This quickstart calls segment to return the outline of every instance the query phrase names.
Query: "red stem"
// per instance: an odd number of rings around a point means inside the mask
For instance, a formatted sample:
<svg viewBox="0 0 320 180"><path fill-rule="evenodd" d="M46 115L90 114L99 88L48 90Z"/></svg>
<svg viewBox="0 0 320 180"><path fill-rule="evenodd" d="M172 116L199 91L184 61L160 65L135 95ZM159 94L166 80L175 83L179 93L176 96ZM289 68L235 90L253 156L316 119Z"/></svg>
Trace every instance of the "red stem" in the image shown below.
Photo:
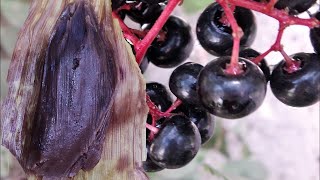
<svg viewBox="0 0 320 180"><path fill-rule="evenodd" d="M176 108L182 104L182 101L180 99L176 99L176 100L171 106L168 110L163 113L163 116L166 117L170 116L172 111L176 109Z"/></svg>
<svg viewBox="0 0 320 180"><path fill-rule="evenodd" d="M297 17L291 16L284 10L279 10L275 8L271 10L267 8L269 6L265 3L261 3L250 0L228 0L228 3L232 4L236 6L242 7L256 11L272 17L280 22L281 22L286 25L302 25L307 26L310 28L318 26L320 26L320 22L315 18L306 19L302 19ZM219 0L222 1L227 1L225 0Z"/></svg>
<svg viewBox="0 0 320 180"><path fill-rule="evenodd" d="M149 113L151 114L152 120L152 124L147 126L148 130L150 126L155 127L156 125L156 121L157 121L162 118L169 117L173 114L171 112L177 108L178 106L182 104L182 101L178 99L174 102L166 112L161 112L157 106L153 103L148 95L146 95L146 101L149 108ZM153 141L152 140L157 132L154 132L152 130L148 138L149 141Z"/></svg>
<svg viewBox="0 0 320 180"><path fill-rule="evenodd" d="M117 13L122 10L130 10L131 8L131 6L129 4L125 4L121 6L121 7L116 10Z"/></svg>
<svg viewBox="0 0 320 180"><path fill-rule="evenodd" d="M129 40L134 46L137 44L138 44L139 40L131 31L128 27L118 15L116 12L112 12L112 16L117 19L118 19L119 24L123 32L124 36L124 38Z"/></svg>
<svg viewBox="0 0 320 180"><path fill-rule="evenodd" d="M152 133L157 134L159 130L159 129L147 123L146 124L146 128L150 130Z"/></svg>
<svg viewBox="0 0 320 180"><path fill-rule="evenodd" d="M158 120L161 118L165 117L169 117L173 114L171 112L176 109L176 108L182 104L182 101L180 99L176 99L176 100L169 108L169 109L164 112L161 112L157 106L153 103L148 95L146 95L146 101L149 108L149 112L153 118L154 117L157 121Z"/></svg>
<svg viewBox="0 0 320 180"><path fill-rule="evenodd" d="M141 61L147 51L148 48L156 37L166 22L170 15L178 4L179 4L181 0L169 0L167 5L163 11L160 16L147 34L135 47L136 55L136 61L137 61L139 65Z"/></svg>
<svg viewBox="0 0 320 180"><path fill-rule="evenodd" d="M260 55L252 60L252 62L257 63L255 64L259 64L265 56L267 56L270 52L275 51L280 51L282 48L281 41L284 31L287 26L281 23L279 23L279 28L275 43L265 52Z"/></svg>
<svg viewBox="0 0 320 180"><path fill-rule="evenodd" d="M274 8L275 3L276 4L278 0L270 0L268 4L267 3L267 8L266 9L270 11L272 11Z"/></svg>
<svg viewBox="0 0 320 180"><path fill-rule="evenodd" d="M233 46L231 60L230 64L227 67L225 71L229 74L233 74L235 75L243 73L242 66L239 65L238 61L239 57L240 41L241 37L243 36L243 32L241 28L239 27L235 18L232 11L229 6L225 0L217 0L217 2L221 5L224 10L225 15L227 18L231 26L233 33L232 31L233 41Z"/></svg>
<svg viewBox="0 0 320 180"><path fill-rule="evenodd" d="M259 64L265 57L266 56L271 52L273 51L273 48L272 47L270 48L265 52L253 59L251 61L256 64Z"/></svg>
<svg viewBox="0 0 320 180"><path fill-rule="evenodd" d="M292 73L300 69L301 62L299 61L295 61L290 57L287 55L283 49L282 47L280 51L280 52L284 58L284 59L286 62L286 67L283 69L285 70L289 73Z"/></svg>

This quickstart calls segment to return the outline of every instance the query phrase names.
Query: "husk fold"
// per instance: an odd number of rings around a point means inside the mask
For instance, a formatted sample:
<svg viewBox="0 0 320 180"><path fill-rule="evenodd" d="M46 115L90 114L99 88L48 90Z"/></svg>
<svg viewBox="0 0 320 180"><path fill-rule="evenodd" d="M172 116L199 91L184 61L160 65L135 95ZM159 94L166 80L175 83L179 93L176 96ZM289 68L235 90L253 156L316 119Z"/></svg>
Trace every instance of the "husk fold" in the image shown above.
<svg viewBox="0 0 320 180"><path fill-rule="evenodd" d="M8 94L1 105L2 144L9 149L18 160L28 174L29 179L63 179L68 177L57 176L56 177L41 175L29 170L25 163L28 159L29 147L32 142L31 138L32 130L34 126L37 109L41 92L41 86L43 82L43 70L50 40L56 30L55 26L65 8L72 3L78 3L82 2L92 7L94 10L99 29L105 40L109 42L112 46L108 46L115 60L115 85L110 108L110 114L108 123L100 161L93 169L84 171L82 170L73 177L73 179L146 179L146 175L141 171L140 166L141 161L145 159L145 127L144 125L148 109L145 100L145 84L130 47L125 41L117 22L112 19L111 10L111 0L34 0L32 4L27 18L18 38L10 66L7 79L9 87Z"/></svg>

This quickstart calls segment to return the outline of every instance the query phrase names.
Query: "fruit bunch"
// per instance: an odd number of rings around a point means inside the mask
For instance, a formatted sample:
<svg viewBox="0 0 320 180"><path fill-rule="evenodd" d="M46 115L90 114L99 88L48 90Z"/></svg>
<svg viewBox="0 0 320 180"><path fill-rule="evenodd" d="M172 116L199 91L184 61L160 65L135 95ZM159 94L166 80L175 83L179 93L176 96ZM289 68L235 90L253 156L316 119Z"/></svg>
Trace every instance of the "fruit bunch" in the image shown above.
<svg viewBox="0 0 320 180"><path fill-rule="evenodd" d="M113 16L118 19L126 39L131 44L142 73L144 72L150 62L159 67L164 68L177 67L170 76L169 83L170 91L177 97L174 102L165 86L156 82L147 83L146 90L149 113L146 121L147 135L147 159L143 165L145 171L157 171L167 168L172 169L184 166L194 158L201 145L208 141L213 134L214 126L214 116L230 119L236 119L244 117L255 111L262 103L265 97L268 81L275 97L289 106L300 107L308 106L318 102L320 97L320 11L306 19L302 19L296 16L316 4L315 0L219 0L208 5L199 17L195 31L199 42L206 51L217 57L205 66L195 63L183 63L189 56L192 50L194 42L190 26L183 20L171 14L175 7L182 3L182 0L135 0L133 1L115 1L113 7ZM274 44L267 51L260 53L250 47L256 36L256 23L252 10L262 13L278 20L279 24L278 34ZM300 52L289 56L284 50L281 39L285 29L292 25L302 25L310 28L310 37L315 53L308 53ZM279 51L284 59L271 71L265 58L272 51ZM126 17L141 25L141 29L132 29L122 20Z"/></svg>

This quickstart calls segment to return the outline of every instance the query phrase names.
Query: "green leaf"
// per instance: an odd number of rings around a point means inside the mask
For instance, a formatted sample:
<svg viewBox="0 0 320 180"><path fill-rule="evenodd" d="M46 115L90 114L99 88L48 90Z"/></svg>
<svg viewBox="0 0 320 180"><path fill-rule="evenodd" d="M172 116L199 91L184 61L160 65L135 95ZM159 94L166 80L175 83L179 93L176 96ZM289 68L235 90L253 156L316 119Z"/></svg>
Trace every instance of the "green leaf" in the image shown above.
<svg viewBox="0 0 320 180"><path fill-rule="evenodd" d="M196 12L200 10L202 10L210 4L216 1L212 0L184 0L183 5L184 6L182 6L187 13L192 13Z"/></svg>
<svg viewBox="0 0 320 180"><path fill-rule="evenodd" d="M227 163L225 165L222 170L223 173L232 176L236 176L250 180L263 180L267 178L268 174L266 167L260 162L247 159L243 159L245 160L234 161L230 161Z"/></svg>

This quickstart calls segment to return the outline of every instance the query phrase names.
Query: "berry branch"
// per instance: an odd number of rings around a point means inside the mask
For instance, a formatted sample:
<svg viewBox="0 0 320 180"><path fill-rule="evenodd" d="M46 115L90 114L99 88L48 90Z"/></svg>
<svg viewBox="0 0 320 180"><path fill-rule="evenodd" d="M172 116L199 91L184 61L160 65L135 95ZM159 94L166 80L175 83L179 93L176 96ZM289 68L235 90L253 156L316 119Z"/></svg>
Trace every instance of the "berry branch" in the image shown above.
<svg viewBox="0 0 320 180"><path fill-rule="evenodd" d="M285 29L285 26L280 23L279 24L279 28L277 36L275 41L273 45L265 52L253 59L252 60L254 63L259 64L264 57L265 59L265 55L266 57L270 52L275 51L279 51L283 48L281 44L281 40Z"/></svg>
<svg viewBox="0 0 320 180"><path fill-rule="evenodd" d="M311 28L320 26L320 22L315 18L306 19L302 19L297 17L291 16L284 10L280 10L273 8L277 0L272 0L268 3L260 3L248 0L239 1L237 0L218 0L217 2L222 6L229 22L231 26L233 32L232 37L233 35L233 47L231 61L230 65L227 67L226 72L229 74L236 74L241 72L241 66L239 69L238 59L240 40L241 36L243 32L238 30L240 29L235 19L229 6L230 5L234 6L238 6L257 11L264 14L274 18L279 21L279 29L277 37L275 43L271 47L271 48L254 59L252 60L257 64L266 56L273 51L279 51L285 59L286 63L286 71L290 73L294 72L299 69L300 63L291 59L285 52L281 43L282 36L285 29L286 28L291 25L302 25Z"/></svg>
<svg viewBox="0 0 320 180"><path fill-rule="evenodd" d="M136 0L132 3L122 0L114 10L114 17L118 19L126 39L132 43L141 72L143 73L149 61L160 68L170 68L178 66L172 73L169 80L170 91L178 98L174 103L169 93L164 85L154 82L146 84L146 101L149 108L149 114L146 120L148 157L144 164L144 170L149 171L158 171L164 168L177 168L187 164L195 155L201 144L209 140L213 133L213 120L208 113L222 118L233 119L245 117L259 108L265 98L268 80L274 94L279 100L288 105L298 107L311 105L319 101L318 95L320 91L314 90L319 86L320 70L320 65L317 59L318 55L309 53L297 53L290 56L285 52L281 42L285 29L292 25L302 25L310 28L310 34L315 37L310 39L315 50L319 54L317 36L320 24L318 15L313 15L318 18L301 19L291 14L300 13L311 7L312 4L306 6L304 10L293 7L292 2L287 2L286 7L280 10L278 4L278 0L262 0L258 2L251 0L217 0L206 8L198 18L196 32L198 41L205 50L218 58L204 66L196 63L185 63L181 65L189 56L193 46L192 34L190 26L182 20L174 16L169 17L172 12L184 0ZM250 47L256 35L256 23L252 10L259 12L278 20L279 24L278 33L274 43L268 50L261 54ZM272 51L278 51L285 58L271 71L264 58ZM140 25L147 24L154 24L144 29L131 29L122 20L125 15ZM190 153L189 158L176 160L183 153ZM298 84L291 81L296 78L302 79ZM292 73L300 69L304 69L299 73ZM288 80L287 73L291 73ZM304 3L299 1L293 3ZM194 148L189 146L195 144ZM163 4L167 4L164 9ZM223 72L221 67L225 67ZM181 145L182 141L186 145Z"/></svg>
<svg viewBox="0 0 320 180"><path fill-rule="evenodd" d="M232 32L233 40L233 45L231 61L227 68L226 69L226 73L235 75L240 74L243 72L242 68L239 64L238 62L240 45L240 40L243 35L243 32L241 28L239 27L235 18L233 15L233 12L229 6L226 1L222 0L217 0L218 3L223 7L225 15L231 26L233 33Z"/></svg>
<svg viewBox="0 0 320 180"><path fill-rule="evenodd" d="M172 13L176 6L180 4L181 0L169 0L167 5L161 14L145 37L135 46L136 54L136 59L138 63L139 64L146 53L148 48L156 37L168 19L171 13Z"/></svg>
<svg viewBox="0 0 320 180"><path fill-rule="evenodd" d="M155 134L157 134L158 131L155 129L158 129L154 126L156 126L156 123L159 119L164 118L170 117L172 114L171 112L176 109L176 108L182 104L182 101L179 99L176 100L169 108L169 109L164 112L161 111L152 101L148 95L146 95L146 101L149 108L149 112L152 118L152 122L151 125L147 123L146 124L146 128L150 130L151 132L148 138L149 141L153 141L151 140L153 139Z"/></svg>
<svg viewBox="0 0 320 180"><path fill-rule="evenodd" d="M249 0L240 0L242 1L236 0L227 0L227 3L237 6L253 10L262 13L275 19L284 24L289 25L299 25L308 26L309 28L318 27L320 26L320 21L315 18L306 19L302 19L297 17L291 16L284 10L280 10L275 8L269 9L267 3L261 3ZM226 0L223 0L221 1L226 1Z"/></svg>
<svg viewBox="0 0 320 180"><path fill-rule="evenodd" d="M142 40L138 40L138 39L129 29L126 24L124 24L122 19L117 15L117 11L113 13L113 16L119 20L120 25L123 30L124 35L127 39L133 43L135 52L136 52L136 60L138 64L140 64L147 51L147 50L153 41L158 35L164 25L175 8L177 5L181 4L181 0L169 0L168 3L163 11L152 27L145 36Z"/></svg>

